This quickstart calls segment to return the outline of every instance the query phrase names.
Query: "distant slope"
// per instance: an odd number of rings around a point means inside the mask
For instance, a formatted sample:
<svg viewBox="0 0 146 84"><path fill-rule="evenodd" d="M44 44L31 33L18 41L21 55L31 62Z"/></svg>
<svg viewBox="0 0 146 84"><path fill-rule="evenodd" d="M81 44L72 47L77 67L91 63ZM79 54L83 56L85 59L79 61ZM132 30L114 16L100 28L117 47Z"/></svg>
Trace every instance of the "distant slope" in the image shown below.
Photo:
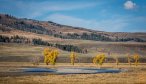
<svg viewBox="0 0 146 84"><path fill-rule="evenodd" d="M4 26L3 27L0 23L0 35L6 36L10 36L8 37L17 35L31 39L36 38L40 38L45 41L50 41L51 42L56 41L54 42L58 41L62 41L64 39L58 38L53 37L55 36L43 35L45 34L40 34L29 32L18 30L14 29Z"/></svg>
<svg viewBox="0 0 146 84"><path fill-rule="evenodd" d="M5 14L0 14L0 31L2 31L4 32L8 30L13 30L13 34L15 30L17 34L21 31L26 33L27 31L31 36L31 33L41 34L43 34L39 36L42 38L46 35L48 35L52 37L50 38L54 37L53 39L57 38L68 39L80 39L87 40L104 41L134 41L141 42L146 41L146 33L136 33L118 32L109 32L97 31L83 28L77 27L68 26L59 24L49 21L41 21L29 19L20 18L16 18L16 17ZM19 32L16 31L20 30L19 31ZM9 34L11 34L10 32ZM21 36L21 33L20 34Z"/></svg>

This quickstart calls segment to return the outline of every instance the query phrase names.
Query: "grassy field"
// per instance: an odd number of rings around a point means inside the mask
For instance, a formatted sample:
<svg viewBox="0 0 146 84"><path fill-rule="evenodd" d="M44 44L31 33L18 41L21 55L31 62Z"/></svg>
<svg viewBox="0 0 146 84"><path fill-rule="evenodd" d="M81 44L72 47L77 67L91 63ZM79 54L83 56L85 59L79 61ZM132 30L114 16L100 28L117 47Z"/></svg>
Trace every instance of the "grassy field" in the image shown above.
<svg viewBox="0 0 146 84"><path fill-rule="evenodd" d="M108 59L109 58L110 58L109 61L114 61L113 56L117 56L121 61L121 63L123 59L126 59L126 60L122 62L128 62L126 61L127 59L127 53L134 54L134 52L140 54L141 63L142 62L146 62L146 58L145 53L146 55L146 50L144 46L146 45L145 43L124 43L100 42L96 42L96 44L93 40L91 43L85 40L82 44L80 42L77 44L81 46L79 47L84 47L81 45L88 45L85 47L89 47L90 46L92 48L86 48L88 49L88 53L86 54L81 53L77 53L77 62L92 62L92 58L98 54L101 53L105 53ZM5 43L0 43L0 61L3 62L31 62L34 57L40 57L42 63L43 57L43 50L48 46L37 46L25 44ZM59 57L57 62L69 62L70 58L70 52L65 51L61 50L59 50ZM108 49L111 49L111 55L108 54ZM125 50L128 48L130 50ZM101 51L102 50L104 51ZM116 52L117 51L119 52Z"/></svg>
<svg viewBox="0 0 146 84"><path fill-rule="evenodd" d="M133 65L130 67L128 64L124 63L120 64L117 68L116 65L112 63L107 63L103 64L102 68L116 68L124 69L128 70L126 72L114 73L108 73L90 74L76 74L60 75L50 74L44 73L46 74L42 74L32 75L34 74L21 75L15 74L7 76L4 76L4 72L5 72L9 69L21 67L44 67L51 68L64 67L62 66L68 67L72 67L72 65L64 63L58 63L58 64L54 66L50 65L47 66L43 64L43 63L37 66L34 66L30 63L25 63L19 62L21 63L15 62L1 62L0 65L0 84L61 84L59 83L64 84L145 84L146 82L146 65L145 63L141 64L140 65L136 67ZM77 65L76 63L74 67L98 67L90 63L78 63Z"/></svg>
<svg viewBox="0 0 146 84"><path fill-rule="evenodd" d="M120 43L116 42L97 42L85 40L86 41L82 40L81 39L81 43L80 41L75 42L71 41L71 43L74 42L72 43L77 43L76 45L82 48L86 48L88 51L88 53L86 54L78 53L78 56L81 57L92 57L98 54L99 53L104 53L108 55L109 50L110 52L110 53L114 55L118 55L119 57L123 56L122 57L126 55L127 53L132 54L137 53L141 55L141 56L145 56L146 52L146 43L135 43L129 42L131 43L122 42L124 43L118 42ZM47 46L36 46L27 44L23 44L7 43L0 43L0 56L40 56L44 55L42 53L44 48L49 47ZM61 57L65 57L69 55L70 53L66 51L59 50L60 54Z"/></svg>
<svg viewBox="0 0 146 84"><path fill-rule="evenodd" d="M34 66L32 63L32 57L34 57L38 56L43 57L42 50L48 46L37 46L25 44L0 43L0 84L61 84L111 84L146 84L146 63L142 63L142 62L146 62L146 55L145 57L146 52L145 43L124 43L104 42L98 42L82 40L80 43L80 41L76 42L75 46L76 45L80 46L81 48L85 48L89 49L87 54L77 53L77 58L78 60L74 67L95 67L99 68L97 66L91 63L92 62L92 58L95 56L99 53L105 53L107 57L108 58L112 58L112 56L109 56L107 52L109 48L113 54L118 56L118 57L122 59L118 67L117 66L114 62L116 61L110 60L103 64L102 68L115 68L127 70L125 72L115 73L109 73L89 74L78 74L58 75L45 73L41 74L26 74L10 73L6 72L12 69L26 67L43 67L47 68L68 67L72 67L69 62L70 62L69 55L70 57L70 52L59 50L59 57L55 66L49 65L47 66L41 61L40 65L36 65ZM136 53L140 54L140 58L145 60L141 61L140 59L140 65L136 67L134 65L130 66L129 67L128 63L123 63L123 58L125 59L127 53L133 54ZM100 51L104 48L104 52ZM62 62L68 62L66 63L60 63ZM82 63L85 62L87 63Z"/></svg>

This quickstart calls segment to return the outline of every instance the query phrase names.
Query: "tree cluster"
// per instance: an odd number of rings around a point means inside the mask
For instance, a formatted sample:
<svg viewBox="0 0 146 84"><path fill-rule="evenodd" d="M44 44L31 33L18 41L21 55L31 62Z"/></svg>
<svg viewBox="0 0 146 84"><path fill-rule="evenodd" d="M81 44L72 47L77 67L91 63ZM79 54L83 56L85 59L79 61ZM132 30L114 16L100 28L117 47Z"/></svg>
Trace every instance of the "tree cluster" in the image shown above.
<svg viewBox="0 0 146 84"><path fill-rule="evenodd" d="M57 58L59 53L58 50L53 49L45 48L43 52L44 54L44 61L46 64L47 66L50 62L52 65L55 65L56 61Z"/></svg>
<svg viewBox="0 0 146 84"><path fill-rule="evenodd" d="M27 38L20 36L17 35L8 37L9 36L6 36L0 35L0 42L11 43L30 43L30 40Z"/></svg>
<svg viewBox="0 0 146 84"><path fill-rule="evenodd" d="M94 33L89 33L91 34L84 33L80 35L76 33L71 34L71 33L66 34L68 35L63 35L55 34L54 37L57 37L65 39L78 39L89 40L102 41L111 41L113 40L108 37L98 34Z"/></svg>
<svg viewBox="0 0 146 84"><path fill-rule="evenodd" d="M79 47L72 45L65 45L59 44L55 43L57 44L48 43L47 41L43 41L42 39L33 39L32 42L34 45L43 45L50 46L58 48L62 50L69 51L74 51L75 52L82 53L82 49L79 48Z"/></svg>
<svg viewBox="0 0 146 84"><path fill-rule="evenodd" d="M40 34L50 35L58 38L67 39L80 39L87 40L102 41L111 41L122 42L131 41L142 42L146 42L146 40L145 40L138 38L118 38L118 37L114 39L109 37L107 34L98 34L95 32L89 33L85 33L85 32L81 34L75 33L61 34L63 33L58 31L52 30L50 28L50 30L46 28L39 24L41 23L40 21L32 20L31 21L35 22L33 23L26 22L31 20L29 19L18 19L10 15L6 14L5 17L4 19L4 17L0 17L0 24L1 24L8 27L24 31L31 32L35 33ZM48 21L48 23L54 26L56 26L60 28L63 27L65 27L65 25L61 25L50 21ZM5 29L1 29L2 31ZM33 24L36 23L38 24ZM77 27L72 27L75 28Z"/></svg>
<svg viewBox="0 0 146 84"><path fill-rule="evenodd" d="M116 39L116 41L123 42L131 41L140 42L146 42L145 40L138 38L122 38L120 39Z"/></svg>
<svg viewBox="0 0 146 84"><path fill-rule="evenodd" d="M71 45L67 45L59 44L55 43L55 44L47 42L48 41L44 41L41 39L37 39L35 38L31 40L25 37L16 35L14 36L9 37L7 36L0 35L0 42L9 43L22 43L29 44L27 43L35 45L41 45L55 47L65 51L70 51L68 52L72 51L80 53L84 53L85 51L80 48L77 46ZM87 51L85 52L87 53Z"/></svg>

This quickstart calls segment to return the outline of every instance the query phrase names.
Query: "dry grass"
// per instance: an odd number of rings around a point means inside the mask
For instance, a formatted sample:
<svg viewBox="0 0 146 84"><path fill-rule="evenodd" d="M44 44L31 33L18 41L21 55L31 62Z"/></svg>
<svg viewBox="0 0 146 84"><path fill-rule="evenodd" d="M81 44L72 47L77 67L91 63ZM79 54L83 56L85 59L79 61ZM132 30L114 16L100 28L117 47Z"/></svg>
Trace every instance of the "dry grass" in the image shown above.
<svg viewBox="0 0 146 84"><path fill-rule="evenodd" d="M80 40L82 41L75 40L78 42L72 41L70 41L77 44L74 44L79 46L79 47L88 49L88 53L86 54L78 53L78 56L81 57L91 57L95 56L99 53L104 53L108 55L108 51L110 50L112 54L118 55L119 57L123 57L128 53L132 54L137 53L141 55L141 56L145 56L146 52L146 48L143 46L146 46L146 43L126 43L110 42L97 42L85 40L86 41ZM42 52L44 48L49 47L47 46L36 46L23 44L7 43L0 43L0 56L42 56ZM66 57L70 55L70 53L66 51L59 50L60 54L61 52L60 56L65 57ZM101 52L101 50L102 49L105 51ZM70 42L69 39L68 42Z"/></svg>
<svg viewBox="0 0 146 84"><path fill-rule="evenodd" d="M0 32L0 35L6 36L10 36L8 37L17 35L31 39L36 38L41 38L42 40L54 42L55 41L62 41L60 42L64 41L60 38L56 38L52 36L47 35L39 34L28 32L17 30L13 30L9 32Z"/></svg>
<svg viewBox="0 0 146 84"><path fill-rule="evenodd" d="M0 43L0 57L11 56L30 56L28 57L35 56L43 56L43 52L42 54L43 51L46 47L49 48L48 46L38 46L30 45L22 44L8 43ZM58 56L64 57L65 55L65 57L70 55L70 52L59 50L59 53L62 53Z"/></svg>
<svg viewBox="0 0 146 84"><path fill-rule="evenodd" d="M127 72L115 73L109 73L91 74L78 74L60 75L51 74L37 75L27 75L11 76L3 77L2 73L7 71L10 69L18 67L43 67L54 68L64 66L69 67L73 67L68 63L57 63L57 65L55 66L47 66L42 63L38 66L33 66L32 63L13 62L0 62L0 84L146 84L146 64L144 63L138 66L139 67L134 67L132 64L131 68L128 64L124 63L120 64L117 68L116 65L117 64L111 63L107 63L103 64L103 67L106 68L116 68L128 69L128 71ZM36 56L40 55L41 57L43 49L47 46L36 46L30 45L12 44L1 44L0 47L0 56ZM95 51L95 47L109 47L109 45L113 44L113 45L117 43L107 43L97 42L97 44L93 42L87 41L83 41L82 43L78 42L80 45L81 47L81 43L85 44L83 46L88 44L91 48L90 49L90 53L86 54L78 54L79 57L85 57L94 56L98 53ZM75 63L75 67L96 67L95 65L88 63ZM60 55L61 57L65 57L69 56L70 53L69 52L61 51L60 49ZM142 46L140 45L146 45L146 44L143 43L138 45ZM132 45L134 46L137 45L136 43ZM124 42L123 44L125 44ZM93 43L93 46L92 44ZM117 44L118 46L118 43Z"/></svg>
<svg viewBox="0 0 146 84"><path fill-rule="evenodd" d="M61 84L59 83L64 84L145 84L146 82L146 64L142 64L137 67L131 66L133 67L128 67L130 66L126 64L122 64L117 68L128 69L128 71L127 72L115 73L109 73L91 74L78 74L60 75L49 74L43 75L28 75L22 76L24 75L18 76L13 76L1 77L0 79L0 83L3 84ZM27 63L7 63L3 62L5 63L0 63L1 68L5 65L3 64L7 64L7 67L11 66L12 67L32 66L31 64ZM75 67L96 67L95 65L88 63L89 64L82 63L80 64L76 64ZM103 67L106 67L115 68L117 67L113 64L108 63L103 65ZM69 64L58 63L55 67L66 66L71 67L71 65ZM52 67L51 65L47 66L43 64L40 65L36 67Z"/></svg>
<svg viewBox="0 0 146 84"><path fill-rule="evenodd" d="M36 56L42 55L42 53L43 47L37 46L28 45L16 44L1 44L0 49L1 49L0 54L0 56L35 56L38 55Z"/></svg>
<svg viewBox="0 0 146 84"><path fill-rule="evenodd" d="M101 53L105 53L107 57L108 58L112 58L113 55L118 57L121 58L125 58L126 60L127 56L127 53L131 53L131 55L135 53L133 52L140 54L140 59L144 59L140 62L144 62L144 61L146 58L145 56L146 52L146 48L142 46L146 46L146 44L142 43L136 44L137 43L133 44L129 44L123 43L124 44L119 43L120 44L116 43L110 43L112 42L105 43L107 42L103 43L101 42L93 43L93 44L87 41L86 41L82 43L87 45L85 46L89 46L92 47L88 49L88 53L86 54L81 53L77 53L77 61L80 62L92 62L92 58L98 54ZM47 46L38 46L23 44L7 43L0 43L0 59L1 57L0 61L14 62L14 61L18 62L22 61L23 62L32 61L32 58L36 56L38 56L42 58L43 56L42 51L43 53L44 48L49 47ZM70 52L65 51L61 50L59 50L59 59L62 62L63 62L67 61L68 62L67 60L69 60ZM100 52L100 49L105 49L105 51L108 51L108 49L111 49L112 53L111 57L107 52ZM131 50L129 51L124 48L128 48L120 45L125 45L125 44L128 45L132 45L127 49ZM137 46L138 48L138 49L133 47ZM143 50L138 50L142 48L143 48ZM82 46L82 45L83 44L79 45ZM61 60L65 60L65 61L63 61ZM120 52L115 52L118 51ZM59 62L60 62L60 61L57 61ZM107 47L109 48L106 48Z"/></svg>

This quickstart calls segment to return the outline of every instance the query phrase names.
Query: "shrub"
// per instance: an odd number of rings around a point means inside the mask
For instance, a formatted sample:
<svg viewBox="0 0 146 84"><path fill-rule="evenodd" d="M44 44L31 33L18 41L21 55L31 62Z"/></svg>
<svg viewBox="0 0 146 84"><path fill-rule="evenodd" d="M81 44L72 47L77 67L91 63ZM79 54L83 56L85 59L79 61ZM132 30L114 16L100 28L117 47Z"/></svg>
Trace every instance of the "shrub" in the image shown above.
<svg viewBox="0 0 146 84"><path fill-rule="evenodd" d="M71 52L70 57L72 66L73 65L74 65L75 60L76 56L75 52Z"/></svg>
<svg viewBox="0 0 146 84"><path fill-rule="evenodd" d="M135 60L135 65L138 66L139 60L139 55L138 54L134 54L133 56L134 62Z"/></svg>
<svg viewBox="0 0 146 84"><path fill-rule="evenodd" d="M104 64L105 58L105 54L100 54L96 56L93 58L93 63L98 65L102 66L103 62Z"/></svg>

